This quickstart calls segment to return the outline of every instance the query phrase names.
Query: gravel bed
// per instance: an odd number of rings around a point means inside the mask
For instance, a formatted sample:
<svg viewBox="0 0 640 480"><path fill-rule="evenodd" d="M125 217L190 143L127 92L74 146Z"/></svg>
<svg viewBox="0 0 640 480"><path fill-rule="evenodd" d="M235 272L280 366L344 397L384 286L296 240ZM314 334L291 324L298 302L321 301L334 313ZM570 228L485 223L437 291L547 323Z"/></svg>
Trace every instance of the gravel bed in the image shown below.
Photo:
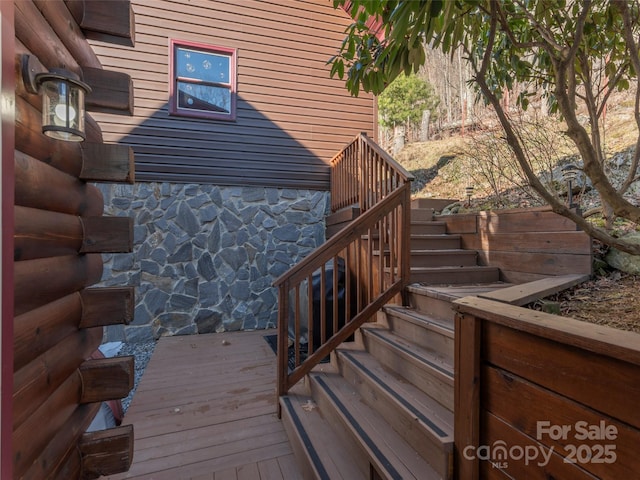
<svg viewBox="0 0 640 480"><path fill-rule="evenodd" d="M117 356L124 356L133 355L135 358L135 375L134 386L127 397L122 399L123 412L126 412L131 402L141 378L155 348L156 342L148 342L146 343L141 343L123 344L121 348L118 352Z"/></svg>

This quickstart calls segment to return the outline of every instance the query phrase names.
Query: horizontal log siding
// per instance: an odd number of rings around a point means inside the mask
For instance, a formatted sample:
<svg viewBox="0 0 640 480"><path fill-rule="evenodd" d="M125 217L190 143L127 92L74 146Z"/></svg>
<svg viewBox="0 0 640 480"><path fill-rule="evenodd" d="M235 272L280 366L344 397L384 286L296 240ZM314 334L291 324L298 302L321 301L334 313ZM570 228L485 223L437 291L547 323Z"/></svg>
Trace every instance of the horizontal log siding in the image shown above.
<svg viewBox="0 0 640 480"><path fill-rule="evenodd" d="M107 142L121 142L133 146L136 159L136 178L145 180L321 189L329 189L329 162L332 156L362 130L371 135L375 132L374 101L370 94L352 98L345 89L343 81L329 78L328 59L337 52L350 19L343 11L333 9L329 0L308 0L293 2L287 0L207 1L166 0L150 2L135 0L132 5L136 16L136 47L125 47L94 42L94 48L105 68L130 73L134 83L134 116L128 117L95 113ZM233 122L168 116L169 39L183 40L238 49L238 89L237 120Z"/></svg>
<svg viewBox="0 0 640 480"><path fill-rule="evenodd" d="M95 310L105 305L117 306L133 296L133 288L84 290L100 281L103 271L103 253L124 242L123 252L132 250L132 225L129 218L103 216L104 204L101 191L87 180L134 182L129 149L113 145L103 146L100 127L90 115L85 116L87 142L76 144L52 139L42 134L41 115L41 96L26 92L22 76L21 58L2 58L14 66L16 77L15 101L14 199L14 257L12 287L13 303L13 363L8 363L14 374L7 393L12 396L13 409L10 424L12 428L10 463L12 467L6 478L65 480L96 478L95 469L106 475L127 469L127 463L110 463L113 446L108 442L114 430L104 430L105 440L92 446L103 455L88 459L98 466L92 470L80 452L83 435L100 407L100 403L114 398L98 385L87 381L86 368L96 363L84 363L101 344L104 322L95 322ZM15 0L15 49L17 54L29 54L33 63L48 68L63 66L78 73L85 66L100 67L97 58L62 0ZM132 378L110 378L120 394L131 389ZM121 323L132 318L132 304L127 315L115 313ZM102 317L112 319L111 310L101 308ZM2 456L2 473L9 471ZM114 9L123 4L109 3ZM114 230L112 221L121 227Z"/></svg>

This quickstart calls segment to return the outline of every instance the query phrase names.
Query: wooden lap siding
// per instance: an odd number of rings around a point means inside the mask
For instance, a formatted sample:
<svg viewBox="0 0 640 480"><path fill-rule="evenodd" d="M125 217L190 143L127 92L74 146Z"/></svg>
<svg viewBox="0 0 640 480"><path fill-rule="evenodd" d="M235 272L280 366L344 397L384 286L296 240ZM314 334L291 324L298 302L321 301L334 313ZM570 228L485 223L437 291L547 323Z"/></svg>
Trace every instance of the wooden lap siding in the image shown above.
<svg viewBox="0 0 640 480"><path fill-rule="evenodd" d="M106 142L119 142L133 146L136 156L137 180L144 180L320 189L329 190L329 159L361 130L372 134L375 127L374 102L372 96L363 93L359 98L352 98L344 87L344 81L330 78L328 61L339 49L345 28L351 21L343 10L334 10L329 0L308 0L292 2L288 0L206 1L167 0L150 2L136 0L132 2L136 17L136 41L134 47L93 43L104 68L125 71L131 75L135 86L134 116L126 118L97 114ZM237 49L237 117L235 121L188 118L169 115L169 39Z"/></svg>

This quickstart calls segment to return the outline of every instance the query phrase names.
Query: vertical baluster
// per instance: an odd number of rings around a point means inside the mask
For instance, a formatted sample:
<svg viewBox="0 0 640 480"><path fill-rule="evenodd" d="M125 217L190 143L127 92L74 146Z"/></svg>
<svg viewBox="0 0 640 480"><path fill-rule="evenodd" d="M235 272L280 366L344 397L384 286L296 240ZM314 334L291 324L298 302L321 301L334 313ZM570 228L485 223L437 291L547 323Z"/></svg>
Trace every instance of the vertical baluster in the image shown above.
<svg viewBox="0 0 640 480"><path fill-rule="evenodd" d="M358 199L357 200L358 176L358 171L357 160L356 147L357 143L353 142L350 152L350 175L351 173L350 182L350 198L353 203L357 203Z"/></svg>
<svg viewBox="0 0 640 480"><path fill-rule="evenodd" d="M345 323L350 322L352 317L353 312L351 312L352 291L351 272L351 260L352 260L350 251L352 243L344 249L345 255Z"/></svg>
<svg viewBox="0 0 640 480"><path fill-rule="evenodd" d="M296 284L295 291L295 315L294 336L293 345L294 343L295 361L295 368L300 364L300 320L300 284Z"/></svg>
<svg viewBox="0 0 640 480"><path fill-rule="evenodd" d="M339 291L338 284L339 276L338 265L339 267L338 259L338 255L333 257L333 275L332 298L333 298L332 311L333 318L332 319L332 326L330 336L334 335L340 328L338 320L339 318Z"/></svg>
<svg viewBox="0 0 640 480"><path fill-rule="evenodd" d="M312 275L307 276L307 286L308 310L307 314L308 318L308 326L307 337L308 335L307 354L308 356L313 353L315 320L313 316L313 292Z"/></svg>
<svg viewBox="0 0 640 480"><path fill-rule="evenodd" d="M385 275L384 266L385 248L386 244L385 239L385 227L384 216L378 223L379 238L378 243L379 258L378 259L378 290L375 292L376 296L384 291L384 279Z"/></svg>
<svg viewBox="0 0 640 480"><path fill-rule="evenodd" d="M319 300L320 304L320 327L321 325L320 345L323 345L326 341L326 322L326 307L325 303L326 293L326 269L324 263L321 267L321 277L320 296Z"/></svg>
<svg viewBox="0 0 640 480"><path fill-rule="evenodd" d="M397 232L398 234L397 225L397 208L394 208L390 214L390 222L391 226L390 237L390 258L389 260L391 276L390 274L391 284L395 283L397 264L396 266L397 256Z"/></svg>
<svg viewBox="0 0 640 480"><path fill-rule="evenodd" d="M340 154L334 160L334 161L331 165L331 211L334 212L340 208Z"/></svg>
<svg viewBox="0 0 640 480"><path fill-rule="evenodd" d="M289 303L288 300L290 287L287 280L279 287L279 301L278 324L277 349L278 353L277 357L278 369L277 375L278 377L278 395L281 396L287 393L289 386L287 355L287 335L283 332L288 332L288 324L289 312L288 307Z"/></svg>
<svg viewBox="0 0 640 480"><path fill-rule="evenodd" d="M373 297L373 284L374 286L373 277L373 246L374 242L373 235L373 230L369 227L368 234L368 239L366 260L367 276L367 296L365 300L367 304L371 302Z"/></svg>
<svg viewBox="0 0 640 480"><path fill-rule="evenodd" d="M362 282L363 278L362 263L362 238L363 237L359 236L356 242L356 269L357 275L356 280L357 302L357 313L359 313L363 308L362 304L363 288Z"/></svg>

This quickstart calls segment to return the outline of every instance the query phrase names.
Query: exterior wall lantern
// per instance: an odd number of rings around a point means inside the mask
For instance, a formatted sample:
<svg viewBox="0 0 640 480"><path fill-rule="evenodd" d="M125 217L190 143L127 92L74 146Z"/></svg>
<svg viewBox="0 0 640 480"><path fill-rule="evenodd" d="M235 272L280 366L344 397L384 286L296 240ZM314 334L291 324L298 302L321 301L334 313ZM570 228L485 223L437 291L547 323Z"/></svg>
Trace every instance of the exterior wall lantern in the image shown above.
<svg viewBox="0 0 640 480"><path fill-rule="evenodd" d="M573 182L577 177L580 170L575 164L569 164L561 169L563 180L567 183L568 201L568 207L572 208L576 206L573 202Z"/></svg>
<svg viewBox="0 0 640 480"><path fill-rule="evenodd" d="M471 205L471 198L473 194L474 190L474 186L472 185L470 185L465 188L465 193L467 197L467 206L470 207Z"/></svg>
<svg viewBox="0 0 640 480"><path fill-rule="evenodd" d="M56 68L36 74L27 55L23 62L23 78L25 86L30 93L37 93L42 95L42 130L45 135L60 140L75 142L82 142L85 138L85 95L92 90L88 85L81 81L79 76L74 73L62 68Z"/></svg>
<svg viewBox="0 0 640 480"><path fill-rule="evenodd" d="M64 69L53 69L48 73L36 74L36 80L42 95L42 129L44 134L50 137L62 140L78 142L85 140L85 95L91 88L80 80L78 76Z"/></svg>

